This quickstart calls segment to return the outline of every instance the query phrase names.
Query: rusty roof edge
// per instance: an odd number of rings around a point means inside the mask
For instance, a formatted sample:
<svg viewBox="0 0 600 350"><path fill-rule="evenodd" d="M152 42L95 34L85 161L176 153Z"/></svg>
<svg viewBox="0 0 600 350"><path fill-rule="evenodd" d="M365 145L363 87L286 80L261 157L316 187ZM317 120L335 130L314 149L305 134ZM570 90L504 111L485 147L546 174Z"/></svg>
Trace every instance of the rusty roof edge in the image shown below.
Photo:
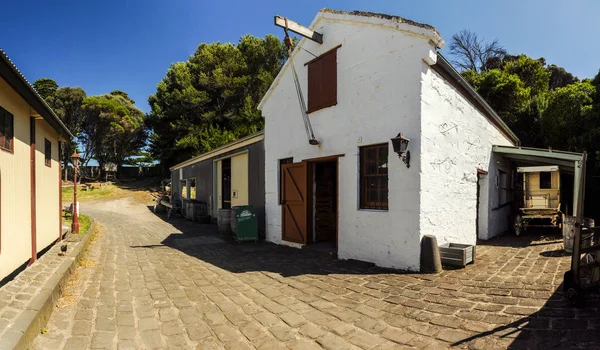
<svg viewBox="0 0 600 350"><path fill-rule="evenodd" d="M441 53L437 52L437 62L436 64L451 76L483 107L490 116L498 125L501 129L517 146L520 145L520 140L516 134L515 134L495 111L474 89L462 76Z"/></svg>
<svg viewBox="0 0 600 350"><path fill-rule="evenodd" d="M63 130L56 130L60 133L71 138L74 138L73 134L70 131L62 121L55 113L52 109L33 87L8 56L5 51L0 48L0 56L4 64L12 70L12 71L42 105L46 111L38 111L45 120L48 114Z"/></svg>

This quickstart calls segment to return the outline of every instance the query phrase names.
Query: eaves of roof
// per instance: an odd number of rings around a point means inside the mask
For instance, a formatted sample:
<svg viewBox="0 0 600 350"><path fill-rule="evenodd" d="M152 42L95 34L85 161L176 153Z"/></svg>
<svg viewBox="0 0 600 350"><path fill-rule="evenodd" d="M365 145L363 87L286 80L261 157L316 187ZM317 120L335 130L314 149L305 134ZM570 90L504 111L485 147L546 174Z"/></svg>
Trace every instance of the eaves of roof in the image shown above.
<svg viewBox="0 0 600 350"><path fill-rule="evenodd" d="M40 114L43 119L47 122L66 139L70 139L74 137L71 132L37 92L12 61L2 49L0 49L0 76L36 111Z"/></svg>

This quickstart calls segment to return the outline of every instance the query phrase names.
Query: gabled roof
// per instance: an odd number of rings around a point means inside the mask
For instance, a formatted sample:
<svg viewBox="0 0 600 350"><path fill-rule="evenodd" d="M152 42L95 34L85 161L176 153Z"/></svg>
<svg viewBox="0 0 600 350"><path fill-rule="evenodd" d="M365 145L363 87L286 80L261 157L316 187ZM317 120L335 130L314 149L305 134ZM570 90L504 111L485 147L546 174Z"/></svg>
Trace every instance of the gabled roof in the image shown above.
<svg viewBox="0 0 600 350"><path fill-rule="evenodd" d="M437 48L441 49L445 46L445 42L439 33L433 26L406 19L402 17L370 12L360 11L355 11L349 12L324 8L318 12L308 28L314 29L320 21L324 20L337 21L344 21L366 25L373 25L402 32L407 32L419 36L432 42ZM290 63L300 50L299 47L303 47L307 39L303 37L293 51L291 57L287 60L260 102L258 108L260 111L289 67Z"/></svg>
<svg viewBox="0 0 600 350"><path fill-rule="evenodd" d="M36 111L40 114L42 118L56 130L58 131L60 135L67 139L73 138L72 134L60 119L37 92L3 50L0 48L0 76Z"/></svg>
<svg viewBox="0 0 600 350"><path fill-rule="evenodd" d="M225 154L264 140L264 130L258 132L239 139L210 151L197 156L180 163L171 167L170 168L171 172L187 166Z"/></svg>

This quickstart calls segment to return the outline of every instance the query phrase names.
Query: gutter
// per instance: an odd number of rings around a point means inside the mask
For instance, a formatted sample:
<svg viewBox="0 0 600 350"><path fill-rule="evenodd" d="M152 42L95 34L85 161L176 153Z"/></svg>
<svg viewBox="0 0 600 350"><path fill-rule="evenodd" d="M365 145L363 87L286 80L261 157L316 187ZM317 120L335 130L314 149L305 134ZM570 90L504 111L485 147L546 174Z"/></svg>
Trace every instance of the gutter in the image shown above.
<svg viewBox="0 0 600 350"><path fill-rule="evenodd" d="M479 103L488 114L495 124L513 141L516 146L520 146L520 140L502 119L494 110L473 88L462 76L439 51L437 54L437 61L436 65L447 73L474 99Z"/></svg>
<svg viewBox="0 0 600 350"><path fill-rule="evenodd" d="M70 139L74 138L74 136L46 102L37 92L4 51L0 48L0 57L5 66L8 67L26 89L32 96L23 96L19 89L13 87L22 98L31 105L31 98L35 99L38 105L40 105L42 110L35 110L41 114L43 118L57 130L61 135ZM9 81L6 82L10 85Z"/></svg>

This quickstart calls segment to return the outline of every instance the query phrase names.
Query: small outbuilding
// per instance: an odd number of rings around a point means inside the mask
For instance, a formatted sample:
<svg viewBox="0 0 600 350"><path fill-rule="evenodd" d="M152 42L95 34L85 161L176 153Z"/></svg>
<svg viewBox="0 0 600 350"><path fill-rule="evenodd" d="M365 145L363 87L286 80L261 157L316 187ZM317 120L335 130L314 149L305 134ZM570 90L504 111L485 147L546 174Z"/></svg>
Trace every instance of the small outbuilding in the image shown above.
<svg viewBox="0 0 600 350"><path fill-rule="evenodd" d="M487 239L510 230L515 166L503 153L494 152L494 147L518 148L520 141L498 115L437 50L446 46L443 38L434 27L391 15L363 12L348 12L325 9L319 12L306 32L314 31L312 40L306 37L301 40L258 106L265 118L265 139L266 239L271 242L298 247L317 243L328 244L336 250L339 258L364 260L381 266L419 271L422 237L433 234L440 245L448 243L475 245L479 237ZM298 99L307 101L306 112L299 108Z"/></svg>
<svg viewBox="0 0 600 350"><path fill-rule="evenodd" d="M262 131L240 139L171 167L172 195L172 202L180 202L184 216L189 219L197 221L216 221L220 209L230 209L235 206L250 205L254 207L257 215L259 231L264 233L265 224L264 219L265 190L264 183L264 133Z"/></svg>

